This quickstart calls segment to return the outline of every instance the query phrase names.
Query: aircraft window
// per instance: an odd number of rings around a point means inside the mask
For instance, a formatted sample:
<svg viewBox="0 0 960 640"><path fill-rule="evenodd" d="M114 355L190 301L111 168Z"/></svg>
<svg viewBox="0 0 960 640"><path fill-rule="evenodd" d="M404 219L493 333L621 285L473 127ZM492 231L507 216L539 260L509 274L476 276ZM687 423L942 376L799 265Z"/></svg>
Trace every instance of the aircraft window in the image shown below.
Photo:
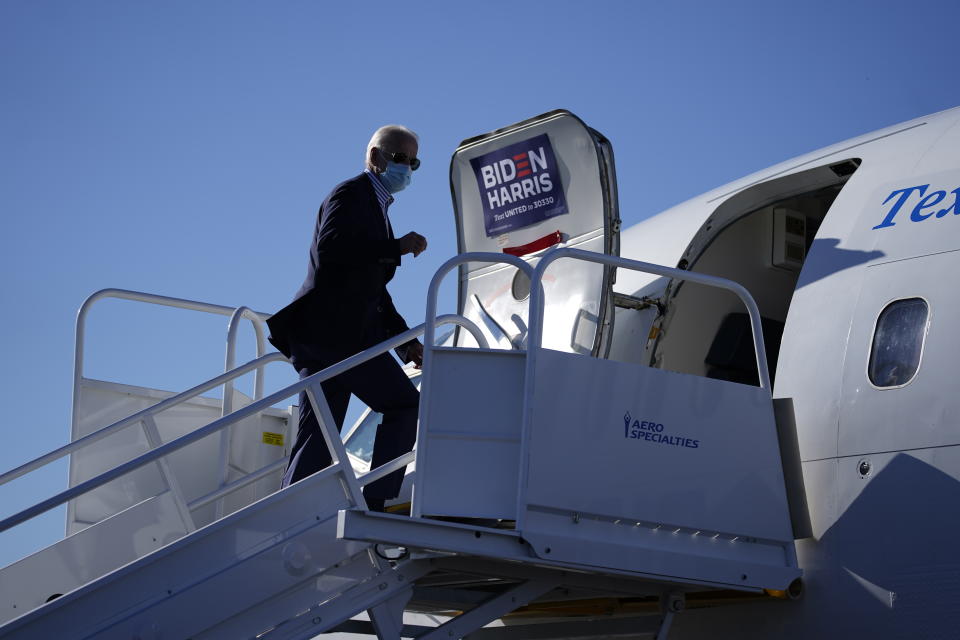
<svg viewBox="0 0 960 640"><path fill-rule="evenodd" d="M369 463L372 459L373 448L377 427L382 423L383 414L370 410L363 417L359 425L352 429L344 444L346 451L355 457ZM421 382L420 372L418 370L412 380L415 387L419 390Z"/></svg>
<svg viewBox="0 0 960 640"><path fill-rule="evenodd" d="M877 320L869 364L868 373L870 381L877 387L885 388L905 385L914 377L919 366L927 324L928 308L927 302L919 298L896 300L883 309Z"/></svg>
<svg viewBox="0 0 960 640"><path fill-rule="evenodd" d="M518 269L512 281L511 290L513 296L515 300L520 301L526 300L529 297L531 288L531 280L523 270Z"/></svg>
<svg viewBox="0 0 960 640"><path fill-rule="evenodd" d="M371 461L374 441L377 427L382 421L383 415L371 410L365 417L362 422L353 432L345 445L346 450L354 456L368 463Z"/></svg>

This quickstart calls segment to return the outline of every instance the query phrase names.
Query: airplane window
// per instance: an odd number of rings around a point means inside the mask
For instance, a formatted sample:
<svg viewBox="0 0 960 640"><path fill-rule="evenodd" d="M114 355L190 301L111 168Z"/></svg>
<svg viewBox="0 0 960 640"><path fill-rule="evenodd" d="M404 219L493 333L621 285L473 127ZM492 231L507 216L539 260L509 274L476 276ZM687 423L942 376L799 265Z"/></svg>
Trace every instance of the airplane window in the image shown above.
<svg viewBox="0 0 960 640"><path fill-rule="evenodd" d="M345 444L346 450L354 456L368 463L371 461L374 441L377 427L382 421L383 415L371 410L365 417L362 422L354 431Z"/></svg>
<svg viewBox="0 0 960 640"><path fill-rule="evenodd" d="M877 320L869 364L868 373L871 382L878 387L896 387L904 385L912 379L916 373L919 365L927 325L928 309L927 302L919 298L896 300L887 306L880 314Z"/></svg>
<svg viewBox="0 0 960 640"><path fill-rule="evenodd" d="M382 414L371 410L364 415L360 424L351 431L344 443L345 448L351 455L368 463L372 461L373 446L377 429L383 418ZM416 371L411 381L419 391L421 383L420 371Z"/></svg>
<svg viewBox="0 0 960 640"><path fill-rule="evenodd" d="M531 282L529 276L522 270L518 269L512 281L511 290L513 296L515 300L520 301L526 300L529 297L531 288Z"/></svg>

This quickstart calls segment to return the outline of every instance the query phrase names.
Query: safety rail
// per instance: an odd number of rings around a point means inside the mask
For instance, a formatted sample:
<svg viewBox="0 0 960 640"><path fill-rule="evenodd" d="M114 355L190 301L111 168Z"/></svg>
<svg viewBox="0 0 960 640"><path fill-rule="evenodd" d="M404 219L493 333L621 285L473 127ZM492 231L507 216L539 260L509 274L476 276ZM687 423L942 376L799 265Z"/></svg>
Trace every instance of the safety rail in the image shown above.
<svg viewBox="0 0 960 640"><path fill-rule="evenodd" d="M199 497L187 503L187 507L191 510L197 509L213 502L221 500L227 495L269 475L274 472L283 469L289 461L285 458L281 458L230 483L222 484L219 489Z"/></svg>
<svg viewBox="0 0 960 640"><path fill-rule="evenodd" d="M232 369L234 365L236 336L240 319L245 318L251 321L256 334L257 348L257 357L263 356L266 350L265 329L265 321L272 315L253 311L243 306L236 308L197 301L123 289L109 288L94 292L83 302L77 314L75 338L74 380L73 396L74 402L71 425L74 429L77 424L77 399L80 382L83 377L86 317L93 305L100 300L108 298L121 299L197 311L219 315L229 316L225 371ZM262 395L263 384L262 377L262 370L258 368L255 381L255 400L258 392ZM225 403L230 394L224 392Z"/></svg>
<svg viewBox="0 0 960 640"><path fill-rule="evenodd" d="M269 395L191 432L159 446L131 460L0 521L0 533L36 516L87 493L113 480L153 462L246 418L257 414L283 400L306 390L308 397L318 411L330 448L335 450L337 462L345 461L342 442L326 431L333 428L329 410L320 389L321 383L419 336L434 324L456 324L468 330L483 349L489 345L477 326L471 321L457 314L440 315L433 323L424 323ZM12 470L0 475L0 486L133 424L152 420L155 414L188 400L273 361L285 359L280 353L272 353L258 358L66 445ZM220 499L228 493L257 479L248 476L194 501L190 506L201 506ZM413 460L410 453L362 475L366 484L406 464L403 460ZM265 475L274 469L265 468L250 473Z"/></svg>
<svg viewBox="0 0 960 640"><path fill-rule="evenodd" d="M236 336L239 329L240 321L244 318L250 319L255 329L257 342L257 356L262 356L265 349L264 331L262 326L263 320L253 311L247 307L242 306L235 309L228 323L227 347L226 352L224 370L228 371L236 367ZM230 430L223 430L220 434L220 447L218 460L219 478L219 485L222 489L227 485L229 476L229 454L232 443ZM225 416L233 411L233 380L224 383L222 399L221 416ZM263 368L258 368L255 374L253 399L257 400L263 397ZM216 502L215 513L216 519L222 518L224 511L224 501L221 499Z"/></svg>
<svg viewBox="0 0 960 640"><path fill-rule="evenodd" d="M240 321L245 318L250 320L255 332L258 359L266 353L266 344L264 322L272 314L258 313L244 306L233 308L220 305L129 290L109 288L91 294L79 308L76 325L74 382L71 427L74 436L78 425L78 412L84 360L86 316L94 303L105 298L122 299L221 315L229 316L224 372L235 369L237 335ZM230 435L225 430L221 434L218 467L220 488L226 485L229 474L229 463ZM229 378L223 385L221 417L233 411L233 378ZM262 366L255 370L253 400L262 398L264 383ZM220 500L216 506L216 518L222 517L224 505Z"/></svg>
<svg viewBox="0 0 960 640"><path fill-rule="evenodd" d="M532 278L534 271L530 264L521 258L508 254L501 254L490 252L474 252L461 254L449 259L438 268L431 280L428 289L425 318L432 318L436 313L437 301L440 283L454 267L470 262L493 263L503 263L510 264L524 271ZM435 327L428 323L424 336L426 346L433 346ZM429 374L425 359L430 355L425 353L424 371Z"/></svg>
<svg viewBox="0 0 960 640"><path fill-rule="evenodd" d="M541 348L542 326L544 311L544 294L541 285L543 275L550 264L559 259L569 258L658 275L679 280L684 280L712 287L726 289L738 296L747 309L750 319L755 352L759 373L760 387L769 391L771 386L759 310L749 291L740 284L727 279L615 256L571 248L558 248L550 251L541 258L531 278L531 293L529 305L531 313L528 332L528 352ZM531 357L528 361L528 373L530 365Z"/></svg>
<svg viewBox="0 0 960 640"><path fill-rule="evenodd" d="M488 263L504 263L512 265L523 271L532 279L534 272L533 267L526 261L518 257L508 254L501 254L490 252L473 252L460 254L449 259L439 267L432 278L428 288L425 317L430 318L436 314L437 302L439 287L444 278L454 267L471 262ZM425 346L423 364L423 376L421 386L420 407L429 406L432 387L430 380L432 376L432 370L431 363L433 358L434 332L429 327L425 334ZM427 440L419 431L417 441L417 451L416 456L420 459L426 455L427 446ZM419 504L415 500L411 514L416 517L421 516ZM424 429L424 425L420 423L418 430ZM486 344L478 341L486 349Z"/></svg>
<svg viewBox="0 0 960 640"><path fill-rule="evenodd" d="M612 578L637 578L631 587L646 596L666 584L670 588L695 585L694 589L731 583L734 589L761 588L715 577L700 566L695 547L690 562L680 564L677 572L666 572L660 559L685 553L682 549L641 549L622 565L619 547L609 551L610 536L574 537L572 544L577 550L581 544L607 548L605 555L560 556L558 544L538 552L537 541L565 540L566 533L537 530L538 520L525 521L535 361L543 349L544 298L543 276L554 260L568 258L593 262L617 269L618 266L735 292L749 311L762 392L753 391L757 395L770 394L769 369L766 361L759 312L748 291L733 281L575 249L556 249L540 257L536 268L521 258L493 253L462 254L443 264L428 285L427 322L230 413L0 522L0 532L152 463L162 463L167 455L260 413L283 400L303 391L318 417L319 427L331 455L331 465L306 482L255 504L222 521L221 526L208 527L60 600L58 604L73 608L60 610L60 618L45 618L41 612L15 630L28 629L40 617L49 628L62 627L74 610L108 611L109 623L124 631L160 627L153 620L168 611L189 610L198 594L223 593L223 584L252 576L263 577L264 568L272 572L263 587L234 609L214 612L208 620L192 621L197 629L207 629L207 633L236 637L236 630L283 629L300 637L334 629L339 622L366 608L380 637L400 637L401 615L417 578L441 567L433 564L435 552L420 560L413 554L411 564L388 562L379 553L369 553L375 543L438 551L440 556L472 555L496 565L489 575L499 580L521 576L518 583L450 622L424 634L431 636L465 636L491 617L496 617L563 584L571 568L605 587ZM416 499L410 519L357 511L366 507L361 488L396 471L424 455L425 438L418 443L418 452L409 452L363 474L352 466L322 390L322 383L422 334L425 342L421 407L430 403L432 364L442 369L445 355L459 366L458 356L436 348L436 327L449 322L470 331L482 352L464 359L504 358L518 375L523 366L522 413L511 403L510 420L520 416L519 480L515 530L495 538L495 530L461 523L422 521ZM439 285L452 268L470 262L511 263L530 278L526 356L492 351L478 325L459 315L435 316ZM148 430L155 414L283 357L270 353L84 437L90 440L78 441L0 476L0 485L129 425L143 423ZM248 527L265 537L204 566L207 575L199 575L195 562L210 549L229 546L238 527L257 522L258 527ZM287 460L279 460L193 500L186 507L194 509L220 501L231 492L280 469ZM146 599L128 602L116 596L129 591L129 585L154 584L158 578L187 586ZM732 555L711 556L703 564L719 564L714 574L723 574L730 564L740 577L739 565L753 558L739 547ZM317 487L336 489L338 500L324 506L328 510L305 515L301 506L313 509ZM786 567L762 565L770 576L798 573L792 542L786 547ZM329 591L321 591L316 577L329 567L344 569ZM584 360L568 361L572 371L598 371L609 364ZM366 573L352 573L354 557L374 566ZM657 637L664 637L673 615L667 612ZM547 571L556 571L553 583L536 576ZM570 524L566 512L549 514ZM282 511L285 519L280 526L274 516ZM370 545L357 554L356 542ZM541 369L551 354L541 353ZM572 365L590 364L591 369L577 369ZM580 524L580 513L574 514L573 524ZM350 499L344 502L340 493L344 490ZM570 372L561 369L559 374L570 378ZM557 511L556 506L534 504ZM548 419L550 438L555 433ZM508 563L513 571L500 571ZM669 595L682 598L682 590ZM285 608L278 612L275 607L279 603Z"/></svg>
<svg viewBox="0 0 960 640"><path fill-rule="evenodd" d="M274 361L286 360L282 354L275 352L251 361L231 371L227 372L138 412L60 447L5 473L0 476L0 486L104 438L128 426L142 421L146 416L155 414L187 401L205 392L222 385L226 380L243 375L256 368Z"/></svg>
<svg viewBox="0 0 960 640"><path fill-rule="evenodd" d="M428 402L430 367L437 324L455 324L469 330L481 348L490 348L485 338L473 321L450 313L418 326L325 369L165 444L153 443L151 450L127 462L0 521L1 532L97 488L129 472L161 459L173 452L272 406L278 402L305 390L310 400L324 423L329 421L329 410L320 390L320 383L423 334L425 340L423 402ZM542 326L544 311L543 274L554 260L569 258L630 269L730 290L738 296L747 308L750 317L761 387L769 391L770 384L758 309L748 291L739 284L722 278L571 248L558 248L545 254L535 269L523 259L506 254L472 253L458 255L444 263L433 276L428 289L426 318L435 316L439 286L445 276L456 266L471 262L494 262L510 264L525 272L531 279L530 314L527 345L527 389L532 388L536 352L541 348ZM260 357L35 459L0 476L0 486L134 424L142 423L148 429L154 415L231 381L253 370L261 370L267 363L285 359L280 353L273 353ZM284 461L276 461L212 492L193 500L186 507L193 509L221 500L230 493L279 469ZM407 453L356 478L366 484L401 468L414 459L414 453ZM165 298L174 307L182 302L218 313L230 311L232 327L241 318L253 313L244 308L236 309ZM86 309L82 308L78 318L78 376L82 371L82 346L83 324ZM119 290L104 290L88 298L85 307L101 297L141 294ZM526 425L521 440L521 459L526 459L528 440ZM529 425L531 407L528 396L524 401L523 423ZM343 448L338 436L335 444L328 442L330 449ZM424 442L420 441L418 455L424 455ZM142 294L158 300L164 297Z"/></svg>
<svg viewBox="0 0 960 640"><path fill-rule="evenodd" d="M537 355L542 346L542 325L544 313L544 295L542 280L544 273L554 261L566 258L582 260L616 268L623 268L724 289L735 293L747 308L750 319L755 352L759 373L760 387L770 393L771 387L759 311L751 295L742 285L727 279L614 256L565 247L551 250L542 257L533 272L529 308L527 351L520 449L520 460L528 460L530 453L530 434L533 417L533 404L531 391L535 385L535 378ZM516 526L521 529L525 523L525 513L523 507L527 500L528 465L521 465L519 477Z"/></svg>
<svg viewBox="0 0 960 640"><path fill-rule="evenodd" d="M540 347L544 309L544 297L541 282L544 273L551 263L559 259L568 258L592 262L615 268L619 267L729 290L738 296L748 310L761 387L770 391L770 379L758 307L747 289L734 281L719 277L578 249L564 247L550 250L540 258L536 269L523 259L511 255L487 252L465 253L454 257L445 262L434 275L428 289L426 317L432 317L436 312L439 285L450 270L461 264L473 262L507 263L525 271L531 280L531 295L529 299L529 309L533 312L528 320L527 342L536 339L536 348ZM432 345L433 328L424 333L426 342Z"/></svg>

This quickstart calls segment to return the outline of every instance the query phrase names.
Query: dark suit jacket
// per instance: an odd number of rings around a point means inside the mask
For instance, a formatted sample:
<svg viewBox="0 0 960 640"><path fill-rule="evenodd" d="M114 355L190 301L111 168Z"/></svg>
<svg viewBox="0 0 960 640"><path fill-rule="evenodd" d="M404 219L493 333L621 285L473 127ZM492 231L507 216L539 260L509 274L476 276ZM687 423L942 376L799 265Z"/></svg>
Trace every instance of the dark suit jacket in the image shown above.
<svg viewBox="0 0 960 640"><path fill-rule="evenodd" d="M399 242L388 228L369 177L364 173L336 186L320 207L310 251L306 277L294 300L267 321L270 331L270 342L287 357L293 356L295 367L323 367L341 360L408 329L407 325L396 310L386 287L401 262ZM405 345L396 351L405 361Z"/></svg>

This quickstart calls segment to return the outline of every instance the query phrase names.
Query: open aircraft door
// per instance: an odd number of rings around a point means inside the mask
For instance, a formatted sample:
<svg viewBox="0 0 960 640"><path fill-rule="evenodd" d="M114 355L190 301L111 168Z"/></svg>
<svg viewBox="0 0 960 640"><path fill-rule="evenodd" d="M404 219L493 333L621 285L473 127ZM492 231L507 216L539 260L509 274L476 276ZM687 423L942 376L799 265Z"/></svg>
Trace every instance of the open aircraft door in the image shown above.
<svg viewBox="0 0 960 640"><path fill-rule="evenodd" d="M619 217L613 153L609 140L567 110L556 110L462 142L453 155L450 172L452 196L457 224L459 252L503 252L520 256L534 264L551 247L566 246L619 256ZM544 278L546 308L542 346L554 350L606 356L611 332L613 269L580 261L560 260L550 267ZM527 335L527 301L531 283L516 267L500 264L470 263L459 267L459 312L479 325L491 343L504 348L521 348ZM458 332L457 344L473 344L473 339L465 332Z"/></svg>

